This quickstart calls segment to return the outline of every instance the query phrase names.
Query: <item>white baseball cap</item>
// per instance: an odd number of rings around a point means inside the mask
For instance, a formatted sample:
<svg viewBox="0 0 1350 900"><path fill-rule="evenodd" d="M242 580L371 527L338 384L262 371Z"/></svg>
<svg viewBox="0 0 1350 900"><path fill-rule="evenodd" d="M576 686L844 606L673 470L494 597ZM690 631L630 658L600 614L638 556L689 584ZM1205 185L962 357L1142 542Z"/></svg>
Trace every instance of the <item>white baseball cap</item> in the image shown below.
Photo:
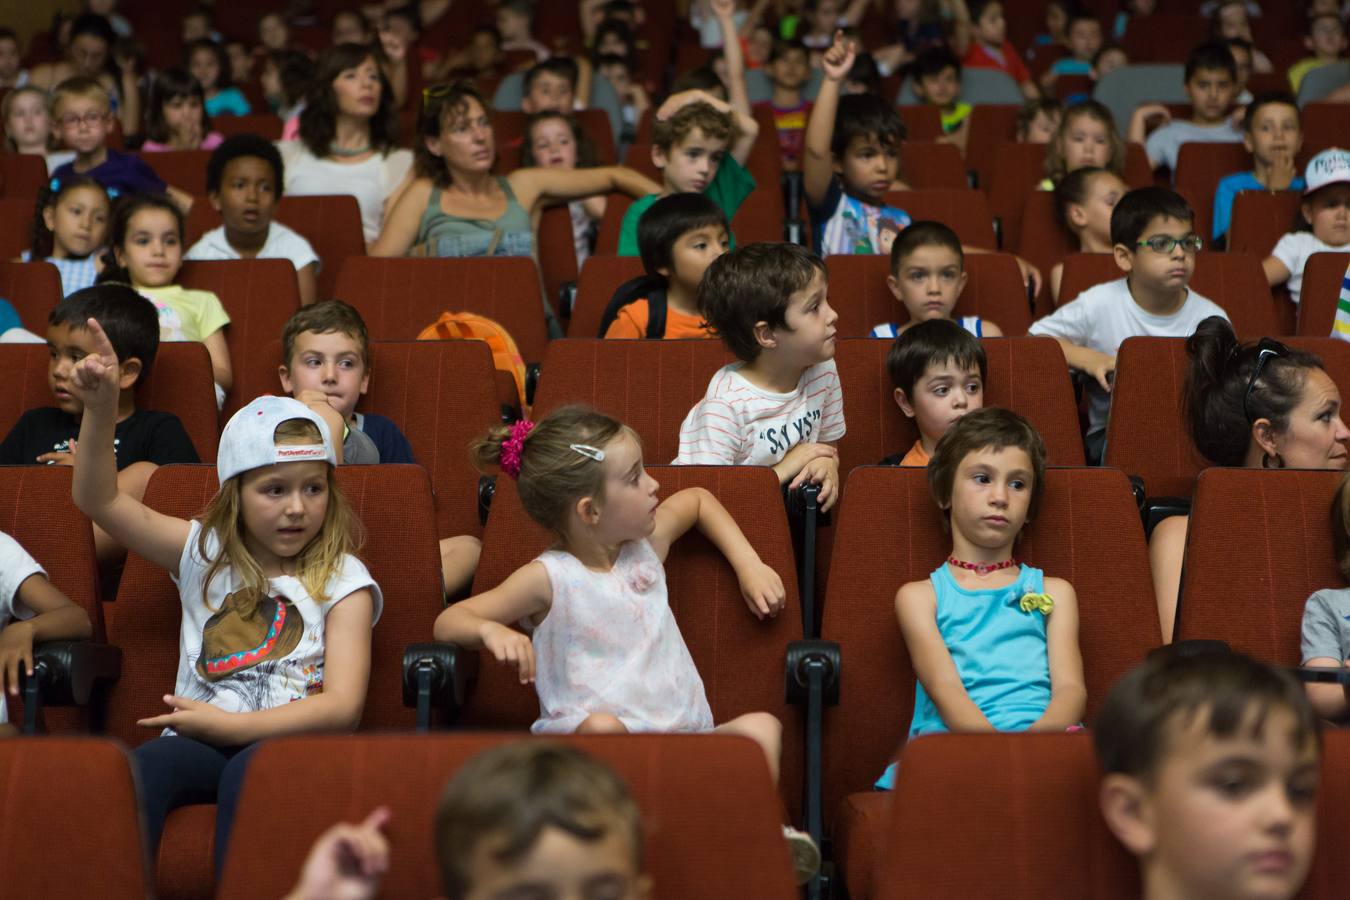
<svg viewBox="0 0 1350 900"><path fill-rule="evenodd" d="M1350 151L1339 148L1331 148L1318 153L1309 161L1306 171L1304 197L1322 188L1335 183L1350 183Z"/></svg>
<svg viewBox="0 0 1350 900"><path fill-rule="evenodd" d="M315 412L293 398L265 395L255 399L233 415L222 431L217 458L218 478L222 484L236 475L258 468L284 462L322 460L332 465L338 464L326 423ZM322 438L322 445L275 445L275 431L281 423L293 419L301 419L314 423Z"/></svg>

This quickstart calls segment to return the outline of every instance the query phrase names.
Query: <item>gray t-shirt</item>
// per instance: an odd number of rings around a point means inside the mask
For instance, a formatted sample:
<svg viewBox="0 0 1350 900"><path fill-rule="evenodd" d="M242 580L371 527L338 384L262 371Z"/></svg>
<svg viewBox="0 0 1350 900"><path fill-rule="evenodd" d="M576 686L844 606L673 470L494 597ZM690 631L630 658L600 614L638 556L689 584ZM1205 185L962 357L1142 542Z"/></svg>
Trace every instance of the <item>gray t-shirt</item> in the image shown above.
<svg viewBox="0 0 1350 900"><path fill-rule="evenodd" d="M358 427L354 428L349 426L343 442L343 464L377 464L381 462L379 451L372 438Z"/></svg>
<svg viewBox="0 0 1350 900"><path fill-rule="evenodd" d="M1202 126L1186 120L1174 120L1151 133L1146 140L1145 147L1148 158L1155 168L1165 166L1175 174L1180 147L1183 143L1193 142L1238 143L1242 142L1242 132L1228 121L1212 126Z"/></svg>
<svg viewBox="0 0 1350 900"><path fill-rule="evenodd" d="M1350 589L1324 589L1313 594L1306 602L1301 627L1301 661L1304 665L1314 658L1328 658L1343 661L1350 657Z"/></svg>

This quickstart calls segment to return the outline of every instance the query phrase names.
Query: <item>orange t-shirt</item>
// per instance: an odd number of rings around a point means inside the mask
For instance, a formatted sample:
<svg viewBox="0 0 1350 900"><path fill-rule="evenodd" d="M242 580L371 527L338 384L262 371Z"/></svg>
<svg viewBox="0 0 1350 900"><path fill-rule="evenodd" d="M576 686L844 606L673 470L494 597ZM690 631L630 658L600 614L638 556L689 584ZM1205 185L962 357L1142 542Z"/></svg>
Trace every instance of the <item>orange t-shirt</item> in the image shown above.
<svg viewBox="0 0 1350 900"><path fill-rule="evenodd" d="M646 337L649 313L648 301L644 298L628 304L621 308L605 334L605 339L642 339ZM703 338L711 337L700 316L684 314L668 306L664 339Z"/></svg>
<svg viewBox="0 0 1350 900"><path fill-rule="evenodd" d="M905 467L926 467L930 461L929 455L924 449L921 441L917 441L901 461L899 465Z"/></svg>

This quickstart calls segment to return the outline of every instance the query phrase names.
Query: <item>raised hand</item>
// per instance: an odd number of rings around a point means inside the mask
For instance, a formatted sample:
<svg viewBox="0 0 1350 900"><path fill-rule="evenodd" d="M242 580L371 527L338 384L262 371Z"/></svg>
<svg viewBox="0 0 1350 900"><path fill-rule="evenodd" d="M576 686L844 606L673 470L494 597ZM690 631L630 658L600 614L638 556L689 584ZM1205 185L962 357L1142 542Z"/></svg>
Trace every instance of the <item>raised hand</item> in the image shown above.
<svg viewBox="0 0 1350 900"><path fill-rule="evenodd" d="M856 58L857 52L856 44L852 40L846 39L842 31L836 31L832 45L826 51L821 59L822 68L826 78L836 82L842 82L850 71Z"/></svg>
<svg viewBox="0 0 1350 900"><path fill-rule="evenodd" d="M82 402L86 409L95 409L111 412L115 411L120 393L119 377L120 371L119 360L106 334L97 321L91 317L86 324L94 346L94 351L77 363L72 372L68 383L70 391Z"/></svg>
<svg viewBox="0 0 1350 900"><path fill-rule="evenodd" d="M390 846L382 830L392 817L389 807L376 807L360 824L340 823L331 827L316 840L304 865L300 882L289 896L290 900L364 900L377 896L382 879L389 867Z"/></svg>

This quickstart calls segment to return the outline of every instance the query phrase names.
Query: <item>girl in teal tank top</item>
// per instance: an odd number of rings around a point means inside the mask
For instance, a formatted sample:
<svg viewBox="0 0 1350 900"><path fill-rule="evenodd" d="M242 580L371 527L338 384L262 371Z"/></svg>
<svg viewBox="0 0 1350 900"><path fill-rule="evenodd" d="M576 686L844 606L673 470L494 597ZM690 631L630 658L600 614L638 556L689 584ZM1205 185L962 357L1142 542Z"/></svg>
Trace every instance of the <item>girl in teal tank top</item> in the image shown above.
<svg viewBox="0 0 1350 900"><path fill-rule="evenodd" d="M1086 698L1078 640L1077 597L1071 585L1062 579L1045 577L1041 570L1015 561L1013 554L1019 534L1038 509L1043 489L1045 449L1040 437L1025 419L1009 410L987 407L963 416L938 443L929 466L929 482L939 507L948 511L952 541L950 558L925 580L908 583L897 594L896 604L900 627L916 675L915 702L908 738L946 731L1063 731L1080 723ZM895 764L890 765L875 785L883 789L893 788Z"/></svg>

